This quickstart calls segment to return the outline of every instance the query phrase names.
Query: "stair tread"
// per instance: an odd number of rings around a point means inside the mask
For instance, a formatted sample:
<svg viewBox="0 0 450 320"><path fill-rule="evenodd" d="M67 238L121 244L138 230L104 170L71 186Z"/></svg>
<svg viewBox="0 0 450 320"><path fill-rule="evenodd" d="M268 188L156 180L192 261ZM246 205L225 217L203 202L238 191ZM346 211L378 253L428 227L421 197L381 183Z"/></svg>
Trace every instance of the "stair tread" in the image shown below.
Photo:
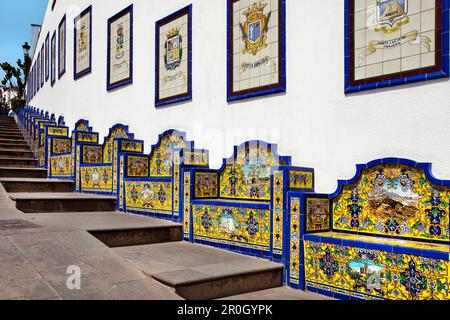
<svg viewBox="0 0 450 320"><path fill-rule="evenodd" d="M29 170L36 171L43 171L47 172L47 170L46 169L38 168L31 168L15 167L0 167L0 170L16 170L31 171Z"/></svg>
<svg viewBox="0 0 450 320"><path fill-rule="evenodd" d="M283 265L263 259L244 255L220 249L184 242L173 242L117 248L113 250L118 254L131 260L145 272L157 280L166 284L172 287L177 287L212 281L241 275L275 271L283 269ZM154 261L158 261L163 262L159 265L154 265Z"/></svg>
<svg viewBox="0 0 450 320"><path fill-rule="evenodd" d="M116 200L116 197L112 196L96 195L91 194L75 193L74 192L68 193L29 193L25 192L23 193L9 193L10 198L13 200Z"/></svg>
<svg viewBox="0 0 450 320"><path fill-rule="evenodd" d="M73 181L65 180L52 179L38 178L0 178L0 182L18 182L25 183L29 182L36 183L69 183L74 184L74 182Z"/></svg>
<svg viewBox="0 0 450 320"><path fill-rule="evenodd" d="M10 160L29 161L33 160L37 161L37 159L35 158L25 158L21 157L7 156L0 156L0 160Z"/></svg>

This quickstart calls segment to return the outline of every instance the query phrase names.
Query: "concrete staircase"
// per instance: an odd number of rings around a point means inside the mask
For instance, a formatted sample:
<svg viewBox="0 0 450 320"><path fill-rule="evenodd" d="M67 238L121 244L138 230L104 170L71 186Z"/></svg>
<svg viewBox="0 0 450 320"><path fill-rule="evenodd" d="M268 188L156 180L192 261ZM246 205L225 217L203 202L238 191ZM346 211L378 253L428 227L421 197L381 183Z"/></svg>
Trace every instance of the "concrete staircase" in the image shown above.
<svg viewBox="0 0 450 320"><path fill-rule="evenodd" d="M73 182L46 179L46 170L37 168L37 162L25 141L16 123L10 118L0 117L0 182L17 208L39 224L60 227L64 225L85 230L112 250L120 257L140 270L147 276L168 287L181 297L188 299L212 299L248 293L282 286L283 266L272 262L205 246L182 242L182 225L169 222L116 212L116 197L73 193Z"/></svg>

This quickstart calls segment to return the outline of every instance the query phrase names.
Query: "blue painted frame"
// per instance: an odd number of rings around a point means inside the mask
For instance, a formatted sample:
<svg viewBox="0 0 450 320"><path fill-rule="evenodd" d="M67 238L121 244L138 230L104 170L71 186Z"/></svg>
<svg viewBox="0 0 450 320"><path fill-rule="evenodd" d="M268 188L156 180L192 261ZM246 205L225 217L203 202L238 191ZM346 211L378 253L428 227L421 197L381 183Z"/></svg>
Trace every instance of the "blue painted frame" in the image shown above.
<svg viewBox="0 0 450 320"><path fill-rule="evenodd" d="M50 75L50 41L49 36L50 38L50 34L48 31L45 41L45 81L48 82Z"/></svg>
<svg viewBox="0 0 450 320"><path fill-rule="evenodd" d="M171 14L160 20L155 23L155 108L157 108L180 102L192 100L193 95L192 92L192 4L191 4ZM159 99L159 70L160 66L159 62L160 56L159 45L160 43L159 30L162 25L169 23L173 20L178 18L187 14L188 18L188 61L188 92L184 94L179 95L170 97L163 99Z"/></svg>
<svg viewBox="0 0 450 320"><path fill-rule="evenodd" d="M66 24L66 15L64 15L60 22L58 26L58 75L58 79L59 79L65 74L66 70L66 37L67 33ZM61 56L60 58L61 50L61 45L63 45L64 51L64 57L63 59L64 63L63 68L61 68ZM62 26L64 29L64 42L65 43L61 44L61 39L60 35Z"/></svg>
<svg viewBox="0 0 450 320"><path fill-rule="evenodd" d="M51 40L51 68L50 72L51 76L51 87L53 87L56 81L56 29L53 33Z"/></svg>
<svg viewBox="0 0 450 320"><path fill-rule="evenodd" d="M437 63L437 67L412 70L411 72L404 72L405 76L400 73L397 77L396 74L386 76L382 79L378 80L365 80L363 84L352 85L351 75L352 55L351 32L352 20L352 5L354 0L345 0L345 37L344 41L345 55L345 93L348 94L365 90L387 87L428 80L439 78L449 77L450 73L449 63L450 63L449 49L450 43L449 23L450 15L450 2L447 0L435 0L440 1L442 10L441 25L436 27L438 39L440 31L441 52L440 56L438 48L436 50L436 55L438 59ZM440 23L436 20L436 24Z"/></svg>
<svg viewBox="0 0 450 320"><path fill-rule="evenodd" d="M229 102L277 93L286 92L287 85L286 84L286 0L279 0L279 46L280 50L279 63L279 82L278 84L259 87L240 92L233 93L233 68L232 64L233 58L232 45L234 37L233 36L233 27L232 23L233 15L232 7L234 0L227 0L227 101Z"/></svg>
<svg viewBox="0 0 450 320"><path fill-rule="evenodd" d="M45 46L45 42L44 42L41 47L40 54L40 63L41 67L40 74L40 83L41 89L44 85L45 81L45 52L44 50Z"/></svg>
<svg viewBox="0 0 450 320"><path fill-rule="evenodd" d="M133 84L133 4L132 4L116 14L112 17L108 19L107 26L107 78L106 82L107 92L129 84ZM110 77L111 55L111 24L120 18L130 13L130 54L129 73L129 77L114 83L110 83Z"/></svg>
<svg viewBox="0 0 450 320"><path fill-rule="evenodd" d="M74 62L74 80L77 80L84 76L85 76L92 72L92 5L90 5L76 17L74 19L74 58L73 56ZM77 29L76 27L77 25L77 21L81 19L82 17L86 15L86 14L90 14L89 25L90 23L89 42L89 46L90 50L89 55L89 67L77 73L76 71L77 65L76 66L77 48L77 42L76 44L77 37L76 33Z"/></svg>

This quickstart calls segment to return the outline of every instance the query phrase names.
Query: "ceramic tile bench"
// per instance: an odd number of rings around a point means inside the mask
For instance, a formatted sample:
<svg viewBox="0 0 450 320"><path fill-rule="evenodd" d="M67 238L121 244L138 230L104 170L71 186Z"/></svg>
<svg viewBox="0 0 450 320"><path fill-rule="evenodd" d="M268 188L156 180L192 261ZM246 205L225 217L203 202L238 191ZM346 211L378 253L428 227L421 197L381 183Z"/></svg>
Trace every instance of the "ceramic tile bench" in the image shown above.
<svg viewBox="0 0 450 320"><path fill-rule="evenodd" d="M427 163L417 163L406 159L388 158L357 166L357 172L353 180L339 180L337 191L330 195L322 194L290 192L288 196L290 212L289 219L290 238L288 283L292 286L346 299L387 299L404 300L429 299L450 300L449 287L450 264L449 219L450 181L435 179L430 170L431 165Z"/></svg>
<svg viewBox="0 0 450 320"><path fill-rule="evenodd" d="M175 130L169 130L159 135L157 143L151 147L151 151L149 155L136 155L130 154L124 155L120 158L122 171L123 182L120 188L121 195L119 201L120 205L120 209L133 213L147 215L177 222L181 220L179 213L182 209L180 208L181 186L181 180L180 171L183 166L208 166L208 152L204 150L198 150L194 149L194 143L186 140L186 133ZM192 157L193 153L200 154L200 157Z"/></svg>
<svg viewBox="0 0 450 320"><path fill-rule="evenodd" d="M286 195L288 190L307 191L314 191L314 169L295 167L291 166L291 158L277 155L277 146L261 141L249 141L235 147L233 155L230 159L224 159L222 167L218 170L195 168L183 169L184 183L184 190L189 190L184 195L185 207L185 239L195 242L219 247L234 251L280 261L284 260L286 206L287 200ZM186 229L189 224L190 230Z"/></svg>
<svg viewBox="0 0 450 320"><path fill-rule="evenodd" d="M77 146L77 158L79 157L79 180L79 191L83 192L118 196L119 191L119 159L122 154L126 153L141 154L144 148L144 142L140 140L134 140L134 134L128 132L128 126L117 124L110 129L107 137L105 137L103 145L92 142L97 137L91 133L87 135L80 132L76 132L76 137L79 141L80 138L93 139L86 142L80 142Z"/></svg>

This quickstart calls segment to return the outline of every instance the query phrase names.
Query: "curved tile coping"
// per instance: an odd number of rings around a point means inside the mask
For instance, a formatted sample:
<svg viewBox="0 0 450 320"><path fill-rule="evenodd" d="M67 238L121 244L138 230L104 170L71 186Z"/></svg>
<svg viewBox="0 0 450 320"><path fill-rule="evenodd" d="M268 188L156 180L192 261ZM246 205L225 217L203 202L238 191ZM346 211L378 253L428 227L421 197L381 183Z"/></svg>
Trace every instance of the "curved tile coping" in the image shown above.
<svg viewBox="0 0 450 320"><path fill-rule="evenodd" d="M253 201L249 200L231 199L197 199L191 201L192 205L201 205L218 206L237 207L266 210L270 210L270 201Z"/></svg>

